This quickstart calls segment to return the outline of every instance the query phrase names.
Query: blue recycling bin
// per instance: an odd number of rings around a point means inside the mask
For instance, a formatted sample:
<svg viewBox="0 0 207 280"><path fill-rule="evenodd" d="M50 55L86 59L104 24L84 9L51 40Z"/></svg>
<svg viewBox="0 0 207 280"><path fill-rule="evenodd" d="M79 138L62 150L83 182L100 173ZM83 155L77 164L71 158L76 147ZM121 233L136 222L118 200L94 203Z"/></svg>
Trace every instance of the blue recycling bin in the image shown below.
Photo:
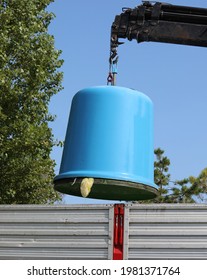
<svg viewBox="0 0 207 280"><path fill-rule="evenodd" d="M150 99L142 93L132 89L115 86L98 86L80 90L74 97L72 101L64 148L59 175L55 176L54 183L55 189L63 193L72 195L81 196L80 187L83 178L94 178L94 184L88 197L92 198L112 200L125 200L125 201L150 199L156 197L157 193L157 188L154 182L154 159L153 136L153 105Z"/></svg>

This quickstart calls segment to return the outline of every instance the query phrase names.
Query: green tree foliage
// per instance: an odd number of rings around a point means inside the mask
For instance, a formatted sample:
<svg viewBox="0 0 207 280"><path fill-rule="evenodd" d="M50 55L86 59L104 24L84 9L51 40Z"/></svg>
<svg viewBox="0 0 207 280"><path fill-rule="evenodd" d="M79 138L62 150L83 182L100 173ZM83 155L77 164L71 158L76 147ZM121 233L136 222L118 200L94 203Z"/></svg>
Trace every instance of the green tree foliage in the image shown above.
<svg viewBox="0 0 207 280"><path fill-rule="evenodd" d="M164 151L159 148L154 151L154 152L156 156L156 160L154 163L154 180L156 185L159 186L158 192L158 196L156 200L156 201L163 202L165 197L168 193L168 189L165 187L168 186L170 179L170 174L168 173L169 169L170 161L165 155L164 157Z"/></svg>
<svg viewBox="0 0 207 280"><path fill-rule="evenodd" d="M50 153L52 148L55 144L52 132L47 123L53 121L54 117L48 113L48 105L51 97L61 90L62 73L57 70L61 67L63 61L59 59L60 51L56 50L54 46L54 38L48 32L48 27L54 15L46 10L47 6L54 1L50 0L1 0L0 5L0 113L0 204L41 203L52 203L60 198L53 189L52 184L52 180L54 176L54 163L50 158Z"/></svg>
<svg viewBox="0 0 207 280"><path fill-rule="evenodd" d="M198 177L191 176L182 180L172 181L170 179L169 168L170 164L170 160L164 155L164 151L159 148L154 151L156 158L154 166L155 166L154 171L155 182L158 187L158 197L150 202L159 203L197 203L206 201L207 185L207 167L200 173Z"/></svg>

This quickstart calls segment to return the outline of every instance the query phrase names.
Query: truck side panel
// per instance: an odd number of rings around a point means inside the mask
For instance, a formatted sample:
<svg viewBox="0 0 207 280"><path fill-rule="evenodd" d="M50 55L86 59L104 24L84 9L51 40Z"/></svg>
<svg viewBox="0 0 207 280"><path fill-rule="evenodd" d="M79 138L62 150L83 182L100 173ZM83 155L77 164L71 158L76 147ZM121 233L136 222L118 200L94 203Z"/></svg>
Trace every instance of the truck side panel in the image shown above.
<svg viewBox="0 0 207 280"><path fill-rule="evenodd" d="M113 223L113 207L109 205L80 205L66 206L62 205L50 206L33 206L29 205L7 206L0 206L0 259L73 259L112 259Z"/></svg>
<svg viewBox="0 0 207 280"><path fill-rule="evenodd" d="M125 237L125 244L124 257L126 259L188 259L207 259L207 205L192 204L194 205L185 204L181 205L177 204L146 205L147 204L130 206L125 208L125 228L128 234Z"/></svg>

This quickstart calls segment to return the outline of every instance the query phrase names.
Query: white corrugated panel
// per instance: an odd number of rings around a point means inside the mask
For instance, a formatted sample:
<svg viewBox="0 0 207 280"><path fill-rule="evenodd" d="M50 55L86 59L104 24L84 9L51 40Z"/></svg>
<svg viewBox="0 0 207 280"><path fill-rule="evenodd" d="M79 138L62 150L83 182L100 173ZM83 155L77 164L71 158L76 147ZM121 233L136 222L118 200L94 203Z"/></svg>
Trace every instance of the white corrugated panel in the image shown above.
<svg viewBox="0 0 207 280"><path fill-rule="evenodd" d="M128 205L125 209L125 237L124 258L127 259L207 259L207 205L192 204L190 205L185 204L183 205L176 204L147 205L141 204L139 205Z"/></svg>
<svg viewBox="0 0 207 280"><path fill-rule="evenodd" d="M63 205L51 206L28 205L8 206L4 205L0 207L0 259L90 259L111 259L112 255L113 229L113 205L75 205L67 206Z"/></svg>

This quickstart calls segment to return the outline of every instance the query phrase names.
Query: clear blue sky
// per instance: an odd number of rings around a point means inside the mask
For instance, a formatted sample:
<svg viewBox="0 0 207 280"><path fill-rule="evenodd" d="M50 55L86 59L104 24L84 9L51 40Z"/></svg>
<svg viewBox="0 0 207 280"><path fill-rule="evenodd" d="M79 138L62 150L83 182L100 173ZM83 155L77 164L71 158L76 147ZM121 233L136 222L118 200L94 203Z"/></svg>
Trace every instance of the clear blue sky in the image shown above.
<svg viewBox="0 0 207 280"><path fill-rule="evenodd" d="M207 78L206 74L207 52L206 48L157 43L144 43L138 44L134 41L125 41L125 44L119 47L119 59L117 85L137 89L150 97L154 104L154 129L155 133L154 142L154 148L161 147L171 161L170 171L172 180L182 179L190 175L197 176L207 165L207 92L206 88ZM108 72L108 66L110 31L111 25L116 15L121 13L123 7L135 7L142 2L138 0L120 0L116 1L106 0L102 1L92 0L57 0L48 8L57 15L50 27L50 33L54 35L56 48L63 50L62 57L65 61L62 69L64 76L64 90L52 98L50 105L50 113L57 115L56 121L51 125L56 139L64 140L72 97L79 90L90 86L105 85ZM207 0L169 0L167 2L174 4L207 8ZM104 203L101 201L65 196L65 203ZM55 148L51 156L57 162L56 173L58 173L62 154L61 148Z"/></svg>

